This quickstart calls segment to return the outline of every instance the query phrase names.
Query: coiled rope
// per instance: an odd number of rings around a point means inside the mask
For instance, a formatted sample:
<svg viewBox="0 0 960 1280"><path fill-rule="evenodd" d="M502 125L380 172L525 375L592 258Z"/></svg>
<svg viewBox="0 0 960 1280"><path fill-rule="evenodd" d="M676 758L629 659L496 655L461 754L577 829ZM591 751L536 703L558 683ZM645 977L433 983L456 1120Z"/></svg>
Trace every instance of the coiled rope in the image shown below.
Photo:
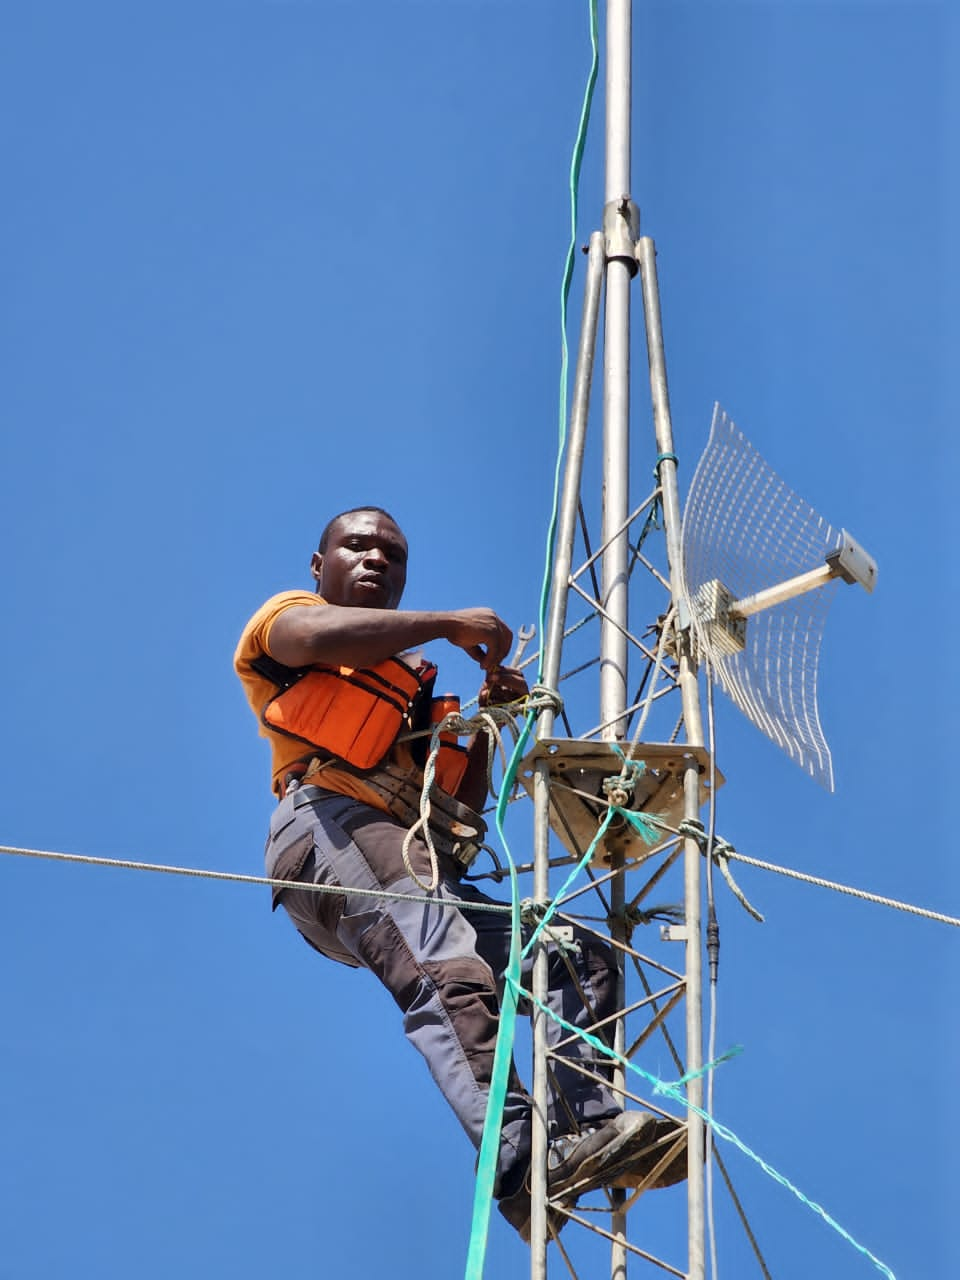
<svg viewBox="0 0 960 1280"><path fill-rule="evenodd" d="M486 708L470 719L457 712L449 713L432 730L429 754L424 769L424 780L422 784L418 819L407 831L402 847L403 864L408 874L424 892L433 893L439 882L439 864L430 825L432 807L430 797L434 786L437 760L444 733L469 737L481 732L486 734L488 746L487 775L489 792L495 803L499 806L499 795L492 786L494 757L499 753L505 779L509 776L511 763L503 742L503 729L507 730L513 738L513 754L516 754L520 732L515 719L524 713L529 719L548 707L555 709L562 706L562 700L556 692L539 683L526 697L507 704ZM410 858L410 846L418 834L426 845L430 861L430 881L424 881L417 875ZM513 790L512 781L507 793Z"/></svg>

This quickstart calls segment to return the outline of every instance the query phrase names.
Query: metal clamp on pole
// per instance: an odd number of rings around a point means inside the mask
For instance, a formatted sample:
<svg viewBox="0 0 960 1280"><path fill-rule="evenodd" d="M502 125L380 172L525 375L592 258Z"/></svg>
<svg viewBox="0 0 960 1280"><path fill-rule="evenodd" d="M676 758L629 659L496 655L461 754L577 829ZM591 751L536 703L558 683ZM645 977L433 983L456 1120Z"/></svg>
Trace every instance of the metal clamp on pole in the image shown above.
<svg viewBox="0 0 960 1280"><path fill-rule="evenodd" d="M627 266L631 277L635 276L639 269L636 254L636 247L640 232L640 211L629 195L625 194L605 205L603 216L603 227L606 261L623 261Z"/></svg>
<svg viewBox="0 0 960 1280"><path fill-rule="evenodd" d="M521 923L531 930L537 929L546 915L551 904L545 901L537 901L531 898L524 898L520 904L520 913ZM540 937L546 942L551 942L562 948L570 949L575 947L573 925L549 924L540 928Z"/></svg>

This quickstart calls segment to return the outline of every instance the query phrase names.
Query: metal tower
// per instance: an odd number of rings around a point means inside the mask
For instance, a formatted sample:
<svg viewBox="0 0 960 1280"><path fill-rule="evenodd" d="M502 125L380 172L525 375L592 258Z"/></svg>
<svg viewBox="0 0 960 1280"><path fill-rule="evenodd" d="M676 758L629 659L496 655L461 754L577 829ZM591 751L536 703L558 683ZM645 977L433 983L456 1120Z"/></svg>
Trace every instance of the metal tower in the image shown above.
<svg viewBox="0 0 960 1280"><path fill-rule="evenodd" d="M697 671L687 632L677 622L680 603L680 513L653 241L639 235L639 212L631 196L631 52L632 0L608 0L606 11L606 125L604 229L590 238L584 307L573 394L543 664L543 684L555 690L561 678L561 654L572 592L599 618L599 741L545 744L555 732L555 712L545 709L537 724L538 749L530 760L535 811L534 899L542 903L549 898L550 828L566 827L569 851L582 854L588 843L591 814L601 812L586 801L558 804L556 787L574 775L584 793L621 767L613 748L602 744L627 743L639 704L630 700L630 656L646 661L647 713L659 678L680 691L684 748L666 743L653 770L641 746L636 751L661 796L675 790L673 813L691 821L699 819L706 767ZM649 987L639 1006L650 1018L641 1043L683 997L686 1004L685 1072L696 1072L702 1065L702 1010L701 846L692 835L682 841L684 923L671 934L684 942L684 972L658 1000ZM633 509L629 490L631 289L636 279L641 284L655 430L657 482L654 492ZM531 1278L539 1280L547 1275L546 1115L549 1062L544 1014L534 1018L534 1122ZM610 935L625 964L633 960L646 987L645 963L631 947L630 915L638 906L627 868L641 865L631 854L629 835L610 826L598 859L610 869L592 877L609 908ZM603 329L603 490L600 544L592 553L580 492L595 347L602 312ZM688 1259L682 1273L694 1280L704 1277L704 1124L691 1112L687 1132ZM629 597L633 571L645 564L659 581L658 638L648 643L630 631ZM611 1277L621 1280L628 1272L627 1192L610 1192ZM660 572L645 555L635 529L660 507L666 544L666 572ZM534 996L546 999L546 952L541 947L534 966ZM612 1047L629 1057L625 1013L618 1018ZM588 560L574 571L578 516ZM702 1105L702 1079L695 1075L686 1086L690 1102ZM658 860L664 872L678 859L676 839ZM614 1088L627 1091L625 1072L619 1065L614 1072ZM579 581L585 570L594 581L592 596ZM626 1012L628 999L622 974L620 1008Z"/></svg>
<svg viewBox="0 0 960 1280"><path fill-rule="evenodd" d="M671 1142L643 1180L605 1189L602 1203L559 1209L563 1217L609 1240L611 1280L625 1280L630 1257L644 1273L705 1280L708 1234L707 1198L714 1166L724 1179L766 1279L769 1273L703 1118L704 957L715 983L719 938L712 893L714 795L722 780L711 757L712 697L707 702L707 736L701 709L699 660L744 713L811 775L832 789L832 767L816 708L816 666L830 583L839 578L873 589L877 566L847 534L835 531L776 477L719 408L681 520L654 243L640 232L640 213L630 194L632 0L606 0L606 169L602 230L590 236L583 309L541 666L545 690L599 663L599 715L592 729L575 736L565 712L547 704L536 724L537 745L521 764L521 779L534 801L533 911L550 902L550 867L573 859L582 866L586 883L567 892L553 919L566 923L565 905L585 892L598 895L620 967L619 1010L614 1026L594 1030L616 1053L612 1084L626 1104L662 1111L662 1099L636 1092L632 1067L652 1035L663 1036L686 1093L685 1135ZM548 1081L557 1051L548 1046L546 1013L535 1012L533 1030L533 1127L531 1280L546 1280L549 1241L571 1277L580 1277L547 1209ZM629 1211L686 1143L687 1257L679 1261L656 1257L630 1240ZM630 390L631 288L641 291L654 436L654 487L637 502L630 494ZM599 540L591 536L583 495L585 445L596 345L603 320L603 453ZM653 889L677 879L682 865L682 908L650 906ZM665 946L652 956L634 946L635 928L658 921ZM547 950L541 943L533 959L535 1010L547 999ZM643 813L656 821L654 844L645 843L632 819ZM639 610L630 610L630 586L641 573L646 587ZM562 671L560 661L579 645L583 660ZM595 637L580 628L595 619L599 627L599 658ZM551 838L564 846L563 858L551 858ZM579 530L585 558L574 567ZM638 630L631 615L643 611L647 624ZM555 736L559 717L568 736ZM709 801L709 822L699 820Z"/></svg>

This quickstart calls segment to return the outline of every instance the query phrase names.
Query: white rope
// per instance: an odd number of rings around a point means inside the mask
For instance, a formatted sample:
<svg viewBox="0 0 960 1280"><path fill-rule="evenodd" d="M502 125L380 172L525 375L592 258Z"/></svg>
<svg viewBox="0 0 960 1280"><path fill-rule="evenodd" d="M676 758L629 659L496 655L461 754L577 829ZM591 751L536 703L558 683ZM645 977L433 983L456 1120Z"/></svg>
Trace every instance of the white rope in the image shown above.
<svg viewBox="0 0 960 1280"><path fill-rule="evenodd" d="M344 887L321 885L203 869L99 857L23 847L0 845L0 855L32 857L38 859L170 874L196 878L283 888L295 887L322 893L344 893ZM774 872L808 883L955 927L960 927L960 918L931 910L848 886L748 856L726 847L722 856L735 859L753 867ZM419 895L395 894L384 891L349 888L351 894L393 901L424 901ZM506 904L485 904L469 902L468 909L507 913L512 909ZM448 905L459 907L459 902L448 903L437 898L426 905ZM680 835L675 829L659 823L666 829Z"/></svg>
<svg viewBox="0 0 960 1280"><path fill-rule="evenodd" d="M470 901L435 899L425 902L421 895L393 893L386 891L277 879L203 869L99 857L55 851L0 845L0 854L29 857L46 860L161 873L203 879L251 884L285 889L296 888L310 892L353 895L388 901L421 903L426 907L440 906L506 914L513 910L509 904L485 903Z"/></svg>
<svg viewBox="0 0 960 1280"><path fill-rule="evenodd" d="M943 923L960 927L959 918L815 876L741 854L726 841L717 839L712 855L723 872L725 860L732 858L754 867L775 872L797 880L833 890L843 894ZM704 845L705 841L704 831L696 829L692 823L684 822L676 829L654 815L647 815L653 823L663 829L679 835L692 835ZM763 923L763 917L752 909L738 891L737 897L756 919Z"/></svg>
<svg viewBox="0 0 960 1280"><path fill-rule="evenodd" d="M724 858L732 858L754 867L778 873L797 880L833 890L843 894L960 928L960 918L941 913L825 879L744 855L727 846L720 850Z"/></svg>
<svg viewBox="0 0 960 1280"><path fill-rule="evenodd" d="M404 866L411 879L426 892L433 893L439 882L439 864L430 824L432 808L430 797L435 778L437 756L441 747L441 734L454 733L458 736L470 736L481 731L486 733L488 740L487 784L493 798L498 799L491 787L493 758L498 747L505 772L507 761L500 728L505 727L516 733L513 707L521 704L511 703L503 706L484 709L475 718L467 719L457 712L451 712L433 727L429 753L424 769L424 777L420 800L420 816L406 833L401 850ZM430 882L421 880L413 866L410 856L410 846L419 833L426 846L430 862Z"/></svg>

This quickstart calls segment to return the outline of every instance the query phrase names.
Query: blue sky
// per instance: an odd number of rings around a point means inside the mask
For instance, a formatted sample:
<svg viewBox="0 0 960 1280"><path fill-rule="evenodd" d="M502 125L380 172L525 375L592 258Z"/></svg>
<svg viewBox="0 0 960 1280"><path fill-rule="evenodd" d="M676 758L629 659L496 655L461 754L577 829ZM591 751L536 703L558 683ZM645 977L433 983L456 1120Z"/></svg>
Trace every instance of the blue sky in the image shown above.
<svg viewBox="0 0 960 1280"><path fill-rule="evenodd" d="M535 616L556 439L559 282L567 235L566 176L589 54L584 2L215 3L188 5L8 5L0 20L3 149L0 470L5 603L2 843L258 874L270 803L266 755L229 664L239 628L267 594L303 583L318 531L331 511L366 500L390 507L410 537L409 608L492 605L515 627ZM958 915L951 805L957 678L952 660L958 343L957 11L943 4L717 3L637 4L633 194L657 243L680 480L689 484L717 398L789 485L878 557L878 592L837 594L821 665L821 713L835 759L837 794L823 794L722 700L718 707L721 831L745 853ZM268 906L266 890L3 857L0 929L4 980L0 1274L12 1280L192 1276L447 1280L463 1271L471 1201L473 1157L373 980L321 961ZM716 1114L905 1279L951 1275L959 1263L947 1189L957 1137L956 931L755 871L737 877L768 919L754 925L721 888L720 1045L745 1047L718 1075ZM744 1158L724 1152L776 1280L869 1276L876 1270ZM664 1191L636 1209L637 1238L682 1260L683 1195ZM637 496L646 494L654 455L638 314L631 471ZM584 168L580 238L600 222L603 112L598 103ZM740 1231L718 1189L720 1274L752 1275ZM498 1221L490 1239L488 1276L525 1275L525 1250ZM437 645L450 684L472 692L472 664ZM593 430L586 505L596 508L600 432ZM667 1076L673 1064L655 1048L643 1065ZM578 729L595 721L585 683ZM652 603L637 593L635 618L650 620Z"/></svg>

